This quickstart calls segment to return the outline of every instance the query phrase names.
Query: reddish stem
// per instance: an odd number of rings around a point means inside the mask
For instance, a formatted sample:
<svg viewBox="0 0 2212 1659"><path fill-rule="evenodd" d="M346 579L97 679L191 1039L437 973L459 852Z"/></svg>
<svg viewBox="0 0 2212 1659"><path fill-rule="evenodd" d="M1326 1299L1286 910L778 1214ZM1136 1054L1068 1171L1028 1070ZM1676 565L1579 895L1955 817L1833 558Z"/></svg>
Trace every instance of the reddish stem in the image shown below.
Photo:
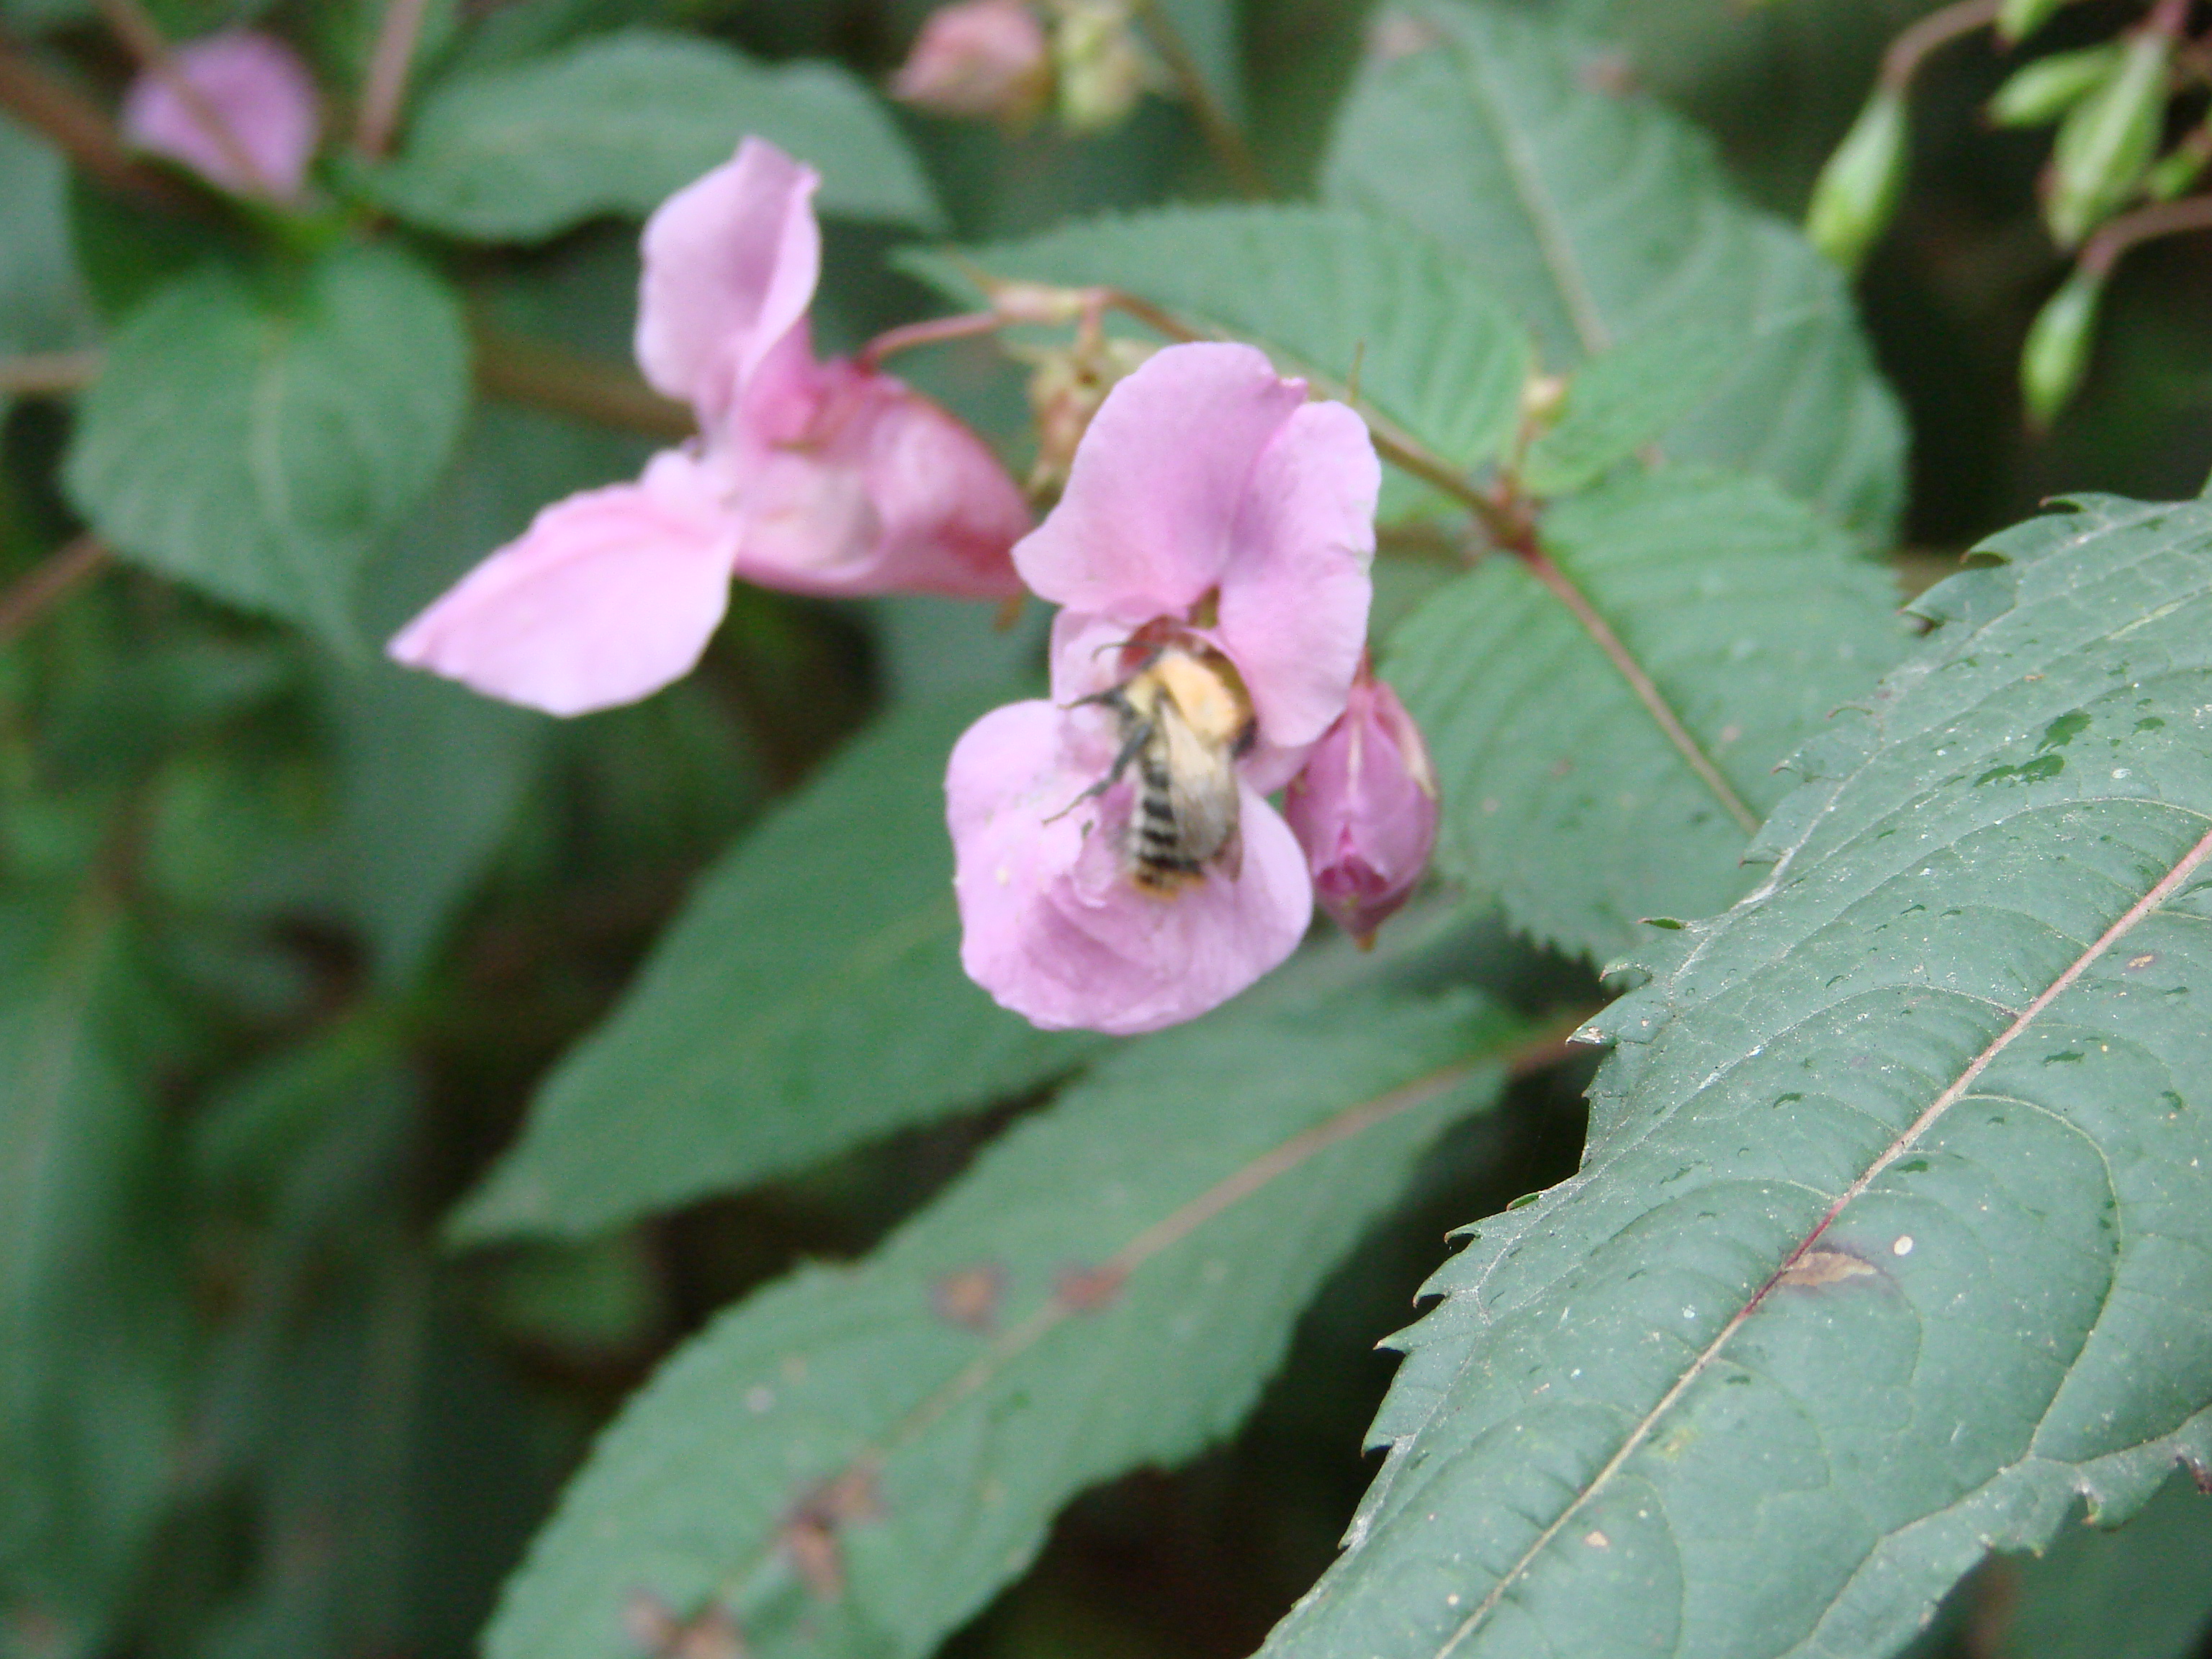
<svg viewBox="0 0 2212 1659"><path fill-rule="evenodd" d="M428 0L387 0L366 79L356 125L355 146L362 155L374 158L385 154L396 131Z"/></svg>
<svg viewBox="0 0 2212 1659"><path fill-rule="evenodd" d="M280 195L216 105L182 70L157 23L138 0L94 0L95 6L112 33L144 71L160 80L181 101L190 116L253 192L273 200Z"/></svg>
<svg viewBox="0 0 2212 1659"><path fill-rule="evenodd" d="M26 631L46 610L105 568L111 556L105 544L88 532L74 538L0 594L0 645L12 641Z"/></svg>

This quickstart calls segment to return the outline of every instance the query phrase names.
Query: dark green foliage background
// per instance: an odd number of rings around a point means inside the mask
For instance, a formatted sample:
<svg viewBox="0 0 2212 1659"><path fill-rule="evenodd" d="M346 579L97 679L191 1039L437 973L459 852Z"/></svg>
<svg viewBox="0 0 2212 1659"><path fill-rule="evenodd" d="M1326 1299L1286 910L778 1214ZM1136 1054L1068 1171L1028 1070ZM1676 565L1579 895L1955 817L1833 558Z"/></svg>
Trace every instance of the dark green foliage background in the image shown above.
<svg viewBox="0 0 2212 1659"><path fill-rule="evenodd" d="M349 315L453 359L424 376L356 375L363 416L405 436L324 492L374 496L316 569L317 588L209 467L216 418L164 433L0 398L0 585L33 569L92 514L182 514L174 491L116 503L149 445L210 487L234 612L141 568L74 594L0 656L0 1089L52 1088L67 1136L0 1115L0 1659L444 1659L474 1649L591 1439L663 1361L732 1304L806 1264L798 1318L865 1325L891 1352L931 1279L975 1249L1018 1254L1040 1158L1103 1157L1180 1085L1233 1099L1279 1043L1266 1023L1332 1002L1340 957L1158 1051L1038 1036L971 994L951 961L935 769L947 741L1036 666L1034 632L925 599L833 607L742 587L700 673L651 702L570 726L483 702L387 666L379 638L559 492L621 476L643 442L492 398L459 415L458 326L407 264L371 270ZM995 1548L884 1652L928 1647L963 1659L1230 1659L1253 1651L1333 1558L1373 1472L1358 1450L1395 1364L1374 1345L1407 1323L1447 1234L1576 1170L1590 1064L1579 1060L1510 1082L1498 1063L1543 1015L1601 1000L1590 963L1640 938L1638 907L1718 909L1756 878L1728 862L1740 839L1641 727L1589 740L1647 793L1608 819L1578 797L1533 852L1455 820L1447 871L1499 895L1518 933L1491 917L1416 913L1389 980L1396 1003L1315 1066L1346 1101L1407 1081L1407 1058L1493 1040L1436 1116L1279 1198L1348 1206L1330 1215L1334 1266L1299 1259L1271 1267L1205 1408L1163 1418L1046 1472ZM1815 317L1803 357L1777 355L1717 404L1677 408L1664 386L1717 376L1714 322L1635 314L1637 267L1615 296L1648 361L1614 362L1685 456L1762 475L1601 486L1562 514L1596 550L1580 566L1693 681L1709 634L1663 576L1686 544L1717 543L1785 592L1770 599L1773 682L1811 708L1902 648L1887 626L1819 625L1827 596L1878 610L1891 575L1912 592L2048 493L2194 496L2212 469L2212 253L2201 238L2144 251L2124 270L2086 395L2047 437L2028 438L2017 410L2014 354L2059 270L2032 210L2039 149L1975 112L2002 73L1984 53L1939 59L1923 86L1914 187L1855 293L1909 451L1899 530L1896 433L1867 390L1843 288L1788 241L1759 243ZM632 211L727 147L712 118L738 83L788 122L789 143L842 130L852 153L827 161L828 270L817 337L831 349L936 308L957 272L891 252L924 232L985 250L1011 275L1141 274L1146 220L1055 230L1105 211L1221 200L1224 181L1188 116L1152 100L1124 128L1079 142L876 112L856 127L855 87L757 67L827 58L878 82L927 9L920 0L517 0L433 9L427 76L613 52L623 75L684 60L666 153L641 173L618 123L575 138L609 173L563 177L549 197L424 149L370 188L442 252L445 234L495 243L463 255L472 303L501 325L619 359L635 280ZM1203 259L1155 296L1208 327L1251 301L1280 326L1279 351L1327 356L1367 338L1369 405L1463 465L1504 444L1522 356L1487 295L1461 297L1425 248L1378 246L1338 216L1424 180L1363 167L1358 108L1326 170L1322 154L1370 21L1359 0L1173 6L1280 194L1327 204L1300 233L1331 240L1334 270L1408 297L1376 317L1210 284ZM1907 0L1528 0L1620 41L1619 70L1707 134L1751 202L1791 216L1894 30L1925 9ZM2186 1650L2212 1595L2212 1508L2164 1490L2112 1538L2074 1530L2046 1558L2001 1558L1953 1593L1912 1651L1926 1659L2169 1659ZM1454 677L1460 625L1541 641L1516 566L1457 575L1425 551L1417 529L1378 572L1381 613L1426 602L1388 664L1436 735L1448 782L1483 751L1485 696ZM0 166L0 355L81 345L95 320L40 287L52 251L8 237L64 186L35 166ZM110 324L225 234L152 228L78 187L70 214L94 307ZM364 0L167 1L155 9L179 34L253 12L358 74ZM1023 428L1020 380L981 350L923 354L900 369L1011 447ZM735 1417L757 1370L749 1304L646 1399L702 1388ZM1763 815L1789 792L1771 775L1799 710L1765 682L1735 783ZM1547 458L1563 495L1658 434L1595 420ZM123 68L71 0L0 0L11 29L55 31L97 74ZM185 299L241 338L300 295L224 279ZM1428 226L1540 319L1547 301L1515 287L1511 228ZM1767 430L1762 388L1855 397L1844 433ZM506 1659L561 1651L563 1607L511 1611ZM1264 1089L1250 1126L1291 1133L1332 1102ZM623 1115L630 1079L665 1078L676 1109L633 1136ZM1721 849L1686 865L1673 843L1619 851L1653 814ZM2055 44L2101 39L2129 9L2095 0L2062 19ZM789 943L718 978L716 940L732 933ZM496 95L431 106L439 132L501 117ZM1191 230L1232 270L1249 233L1228 215ZM1558 860L1601 862L1620 878L1564 894ZM1639 136L1702 179L1694 140ZM831 1053L838 1009L877 1040ZM573 1516L545 1535L546 1559L571 1547Z"/></svg>

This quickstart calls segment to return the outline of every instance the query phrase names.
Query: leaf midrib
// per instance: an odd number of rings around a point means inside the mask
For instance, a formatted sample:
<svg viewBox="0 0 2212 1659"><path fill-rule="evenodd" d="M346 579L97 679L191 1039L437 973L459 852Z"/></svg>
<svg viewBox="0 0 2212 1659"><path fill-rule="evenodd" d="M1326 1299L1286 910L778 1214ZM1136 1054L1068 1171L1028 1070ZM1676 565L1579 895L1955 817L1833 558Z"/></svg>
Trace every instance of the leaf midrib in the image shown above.
<svg viewBox="0 0 2212 1659"><path fill-rule="evenodd" d="M1911 1124L1889 1143L1832 1202L1828 1210L1674 1382L1658 1401L1633 1424L1617 1450L1510 1567L1437 1650L1435 1659L1446 1659L1483 1624L1516 1582L1648 1440L1658 1423L1717 1359L1721 1352L1791 1268L1815 1245L1845 1208L1893 1163L1910 1152L1996 1059L2093 965L2212 856L2212 830L2208 830L2152 887L2063 969L2009 1024L1979 1051Z"/></svg>
<svg viewBox="0 0 2212 1659"><path fill-rule="evenodd" d="M1462 64L1472 103L1491 127L1517 199L1530 223L1532 234L1585 353L1595 354L1613 343L1613 336L1584 276L1567 227L1552 201L1525 131L1511 118L1499 94L1483 73L1480 57L1462 40L1455 54Z"/></svg>
<svg viewBox="0 0 2212 1659"><path fill-rule="evenodd" d="M1198 1194L1144 1228L1085 1275L1091 1282L1119 1284L1229 1210L1319 1155L1407 1112L1429 1104L1492 1065L1516 1073L1549 1063L1558 1055L1560 1036L1553 1031L1507 1050L1495 1044L1341 1110L1261 1152ZM872 1479L894 1455L1036 1347L1051 1331L1086 1310L1085 1299L1055 1291L1021 1322L1006 1330L981 1353L847 1458L820 1486L825 1491L849 1480ZM776 1559L779 1545L774 1534L722 1577L708 1601L726 1603L738 1597L750 1579Z"/></svg>

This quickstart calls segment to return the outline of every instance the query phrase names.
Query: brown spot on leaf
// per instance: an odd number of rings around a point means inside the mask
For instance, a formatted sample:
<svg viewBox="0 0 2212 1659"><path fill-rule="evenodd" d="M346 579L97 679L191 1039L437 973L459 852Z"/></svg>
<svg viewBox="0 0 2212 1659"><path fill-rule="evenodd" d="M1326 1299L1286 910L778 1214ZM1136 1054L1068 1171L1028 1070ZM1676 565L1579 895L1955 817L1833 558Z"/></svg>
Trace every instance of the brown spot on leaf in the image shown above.
<svg viewBox="0 0 2212 1659"><path fill-rule="evenodd" d="M1060 1273L1055 1283L1055 1295L1060 1303L1073 1311L1091 1312L1108 1305L1117 1295L1126 1278L1126 1271L1115 1266L1091 1268L1071 1267Z"/></svg>
<svg viewBox="0 0 2212 1659"><path fill-rule="evenodd" d="M1857 1256L1841 1250L1818 1249L1807 1251L1784 1270L1779 1281L1782 1285L1809 1289L1824 1287L1859 1277L1872 1275L1878 1272L1872 1265Z"/></svg>
<svg viewBox="0 0 2212 1659"><path fill-rule="evenodd" d="M726 1607L713 1601L689 1620L678 1620L666 1603L649 1590L634 1591L624 1608L623 1623L626 1634L641 1650L659 1659L744 1659L746 1650L742 1634Z"/></svg>
<svg viewBox="0 0 2212 1659"><path fill-rule="evenodd" d="M2157 953L2154 951L2147 951L2130 958L2125 966L2131 970L2139 970L2153 965L2157 960Z"/></svg>
<svg viewBox="0 0 2212 1659"><path fill-rule="evenodd" d="M939 1278L931 1287L931 1302L933 1311L942 1319L981 1334L994 1329L1006 1287L1006 1272L995 1263L984 1263L951 1272Z"/></svg>
<svg viewBox="0 0 2212 1659"><path fill-rule="evenodd" d="M845 1580L842 1549L833 1528L819 1517L803 1515L787 1523L782 1534L783 1547L800 1580L817 1600L833 1603L842 1598Z"/></svg>
<svg viewBox="0 0 2212 1659"><path fill-rule="evenodd" d="M842 1596L845 1581L839 1532L847 1524L881 1517L883 1509L872 1468L855 1468L818 1486L799 1503L781 1531L782 1546L801 1580L818 1600L833 1602Z"/></svg>
<svg viewBox="0 0 2212 1659"><path fill-rule="evenodd" d="M1549 769L1550 775L1556 778L1565 778L1571 773L1574 768L1574 763L1571 758L1563 757L1556 760Z"/></svg>
<svg viewBox="0 0 2212 1659"><path fill-rule="evenodd" d="M1638 89L1638 75L1633 60L1624 52L1607 52L1592 57L1581 66L1578 78L1587 89L1615 97L1626 97Z"/></svg>

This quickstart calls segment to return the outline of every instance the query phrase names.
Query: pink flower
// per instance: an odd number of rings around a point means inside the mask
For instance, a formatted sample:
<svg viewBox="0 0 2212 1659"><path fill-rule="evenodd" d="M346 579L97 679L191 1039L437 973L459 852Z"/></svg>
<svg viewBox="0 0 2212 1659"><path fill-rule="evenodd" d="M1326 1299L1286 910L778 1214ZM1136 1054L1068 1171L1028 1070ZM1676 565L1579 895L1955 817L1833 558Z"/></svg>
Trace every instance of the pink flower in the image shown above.
<svg viewBox="0 0 2212 1659"><path fill-rule="evenodd" d="M911 590L983 599L1019 593L1009 550L1032 523L1023 495L986 445L950 414L882 372L813 356L807 313L819 271L820 238L811 205L819 176L764 141L747 138L733 160L670 198L647 222L635 350L654 388L693 405L702 437L655 457L639 482L580 493L544 508L522 537L495 551L390 642L395 659L457 679L487 695L565 715L635 702L690 671L722 617L732 575L767 586L830 597Z"/></svg>
<svg viewBox="0 0 2212 1659"><path fill-rule="evenodd" d="M258 32L234 30L204 38L177 51L173 61L182 78L198 92L200 110L167 80L149 72L137 76L126 93L121 115L123 136L137 148L183 163L222 189L241 195L272 195L284 201L298 197L317 143L319 122L319 99L312 78L295 54L281 41ZM210 131L204 115L218 117L231 143Z"/></svg>
<svg viewBox="0 0 2212 1659"><path fill-rule="evenodd" d="M1041 112L1053 86L1049 46L1043 27L1025 0L960 0L932 11L892 83L893 96L918 108L945 116L994 118L1014 125L1026 124Z"/></svg>
<svg viewBox="0 0 2212 1659"><path fill-rule="evenodd" d="M1308 756L1304 770L1285 793L1285 816L1304 853L1322 906L1363 945L1407 902L1425 870L1437 836L1439 809L1435 777L1423 735L1392 689L1367 672L1364 664L1342 715Z"/></svg>
<svg viewBox="0 0 2212 1659"><path fill-rule="evenodd" d="M967 972L997 1000L1040 1025L1140 1032L1188 1020L1237 994L1288 956L1310 924L1313 889L1295 838L1264 796L1286 781L1343 710L1364 641L1379 468L1361 420L1343 404L1306 403L1304 382L1278 379L1263 354L1243 345L1192 344L1164 349L1113 389L1085 436L1060 506L1015 551L1015 564L1036 592L1065 606L1052 630L1052 699L1003 707L968 731L952 753L946 782Z"/></svg>

